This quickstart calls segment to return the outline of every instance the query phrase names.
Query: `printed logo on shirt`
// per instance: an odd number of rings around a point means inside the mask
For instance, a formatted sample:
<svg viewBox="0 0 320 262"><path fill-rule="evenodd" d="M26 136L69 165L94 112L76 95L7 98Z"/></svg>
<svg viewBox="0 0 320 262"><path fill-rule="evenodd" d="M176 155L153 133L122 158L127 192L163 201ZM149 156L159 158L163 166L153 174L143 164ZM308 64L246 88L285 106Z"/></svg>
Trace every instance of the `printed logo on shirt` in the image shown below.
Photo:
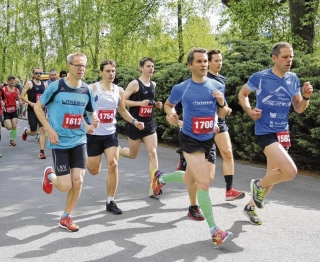
<svg viewBox="0 0 320 262"><path fill-rule="evenodd" d="M269 95L263 99L262 98L262 103L273 106L279 106L290 107L291 103L291 96L290 94L284 87L280 86L275 91L271 91Z"/></svg>
<svg viewBox="0 0 320 262"><path fill-rule="evenodd" d="M83 101L78 101L66 100L62 100L62 104L68 105L79 106L85 106L85 102Z"/></svg>
<svg viewBox="0 0 320 262"><path fill-rule="evenodd" d="M195 101L192 103L196 106L209 105L213 104L213 101Z"/></svg>

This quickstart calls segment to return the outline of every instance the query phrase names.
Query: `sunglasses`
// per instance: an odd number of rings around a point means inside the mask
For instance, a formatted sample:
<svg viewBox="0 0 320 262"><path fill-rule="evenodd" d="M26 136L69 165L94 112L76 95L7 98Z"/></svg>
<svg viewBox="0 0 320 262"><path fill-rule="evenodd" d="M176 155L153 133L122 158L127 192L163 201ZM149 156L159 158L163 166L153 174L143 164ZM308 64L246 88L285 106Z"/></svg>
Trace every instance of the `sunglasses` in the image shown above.
<svg viewBox="0 0 320 262"><path fill-rule="evenodd" d="M44 73L42 72L34 72L34 74L38 75L42 75Z"/></svg>

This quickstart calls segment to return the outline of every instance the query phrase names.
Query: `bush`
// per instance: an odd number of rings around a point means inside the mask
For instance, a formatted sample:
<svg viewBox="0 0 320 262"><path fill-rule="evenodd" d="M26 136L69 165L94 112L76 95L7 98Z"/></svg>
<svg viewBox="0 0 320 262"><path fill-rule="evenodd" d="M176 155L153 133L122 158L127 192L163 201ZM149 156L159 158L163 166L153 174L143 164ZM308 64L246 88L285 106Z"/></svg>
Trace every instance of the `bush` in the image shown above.
<svg viewBox="0 0 320 262"><path fill-rule="evenodd" d="M241 41L236 41L232 43L232 49L224 54L224 65L221 73L227 78L226 93L227 101L232 110L232 114L226 118L232 143L235 158L258 162L265 161L265 157L255 140L254 133L254 121L243 111L238 102L238 95L239 91L253 73L273 66L270 56L271 46L264 43L258 42L254 45ZM318 169L317 160L320 155L320 117L317 110L320 106L320 96L319 92L315 91L310 102L310 106L303 114L291 113L289 120L291 135L291 142L292 146L289 152L296 163L298 167L306 169ZM156 99L164 103L169 95L172 87L177 84L188 79L191 75L186 65L180 64L168 64L159 66L152 79L157 83L156 92ZM320 61L319 57L295 53L295 57L292 69L299 76L302 86L305 81L310 81L315 90L320 90ZM177 146L177 137L178 133L177 128L167 124L163 110L154 110L154 116L158 126L158 135L159 141ZM117 78L121 86L126 87L129 82L139 76L139 70L130 68L118 68L117 73ZM256 104L255 95L251 93L250 100L252 107ZM123 132L124 121L119 118L119 131Z"/></svg>

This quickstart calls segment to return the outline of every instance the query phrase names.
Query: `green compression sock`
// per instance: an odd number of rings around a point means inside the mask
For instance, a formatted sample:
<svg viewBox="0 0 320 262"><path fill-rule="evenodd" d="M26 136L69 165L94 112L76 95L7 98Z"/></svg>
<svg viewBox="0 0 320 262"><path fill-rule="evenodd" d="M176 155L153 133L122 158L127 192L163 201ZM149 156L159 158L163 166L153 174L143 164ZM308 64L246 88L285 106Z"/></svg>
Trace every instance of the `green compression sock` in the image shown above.
<svg viewBox="0 0 320 262"><path fill-rule="evenodd" d="M182 177L185 172L183 171L174 171L173 173L165 174L161 175L159 180L161 181L159 182L165 182L163 183L172 182L179 183L183 183L183 181Z"/></svg>
<svg viewBox="0 0 320 262"><path fill-rule="evenodd" d="M11 136L11 140L14 140L16 136L17 131L15 130L17 129L11 129L11 133L10 131Z"/></svg>
<svg viewBox="0 0 320 262"><path fill-rule="evenodd" d="M208 190L198 190L197 192L197 196L200 207L206 219L207 223L210 229L216 225L214 219L212 209L212 204L210 199L209 192Z"/></svg>

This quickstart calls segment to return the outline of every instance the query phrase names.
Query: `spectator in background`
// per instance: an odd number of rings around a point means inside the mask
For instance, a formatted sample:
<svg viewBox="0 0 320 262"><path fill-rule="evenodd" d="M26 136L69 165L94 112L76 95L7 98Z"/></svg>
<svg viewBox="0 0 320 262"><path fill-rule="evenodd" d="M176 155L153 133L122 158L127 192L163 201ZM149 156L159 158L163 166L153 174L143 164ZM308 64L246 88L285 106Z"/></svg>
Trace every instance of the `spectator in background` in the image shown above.
<svg viewBox="0 0 320 262"><path fill-rule="evenodd" d="M60 78L67 77L67 72L63 70L61 70L59 74L59 76Z"/></svg>

